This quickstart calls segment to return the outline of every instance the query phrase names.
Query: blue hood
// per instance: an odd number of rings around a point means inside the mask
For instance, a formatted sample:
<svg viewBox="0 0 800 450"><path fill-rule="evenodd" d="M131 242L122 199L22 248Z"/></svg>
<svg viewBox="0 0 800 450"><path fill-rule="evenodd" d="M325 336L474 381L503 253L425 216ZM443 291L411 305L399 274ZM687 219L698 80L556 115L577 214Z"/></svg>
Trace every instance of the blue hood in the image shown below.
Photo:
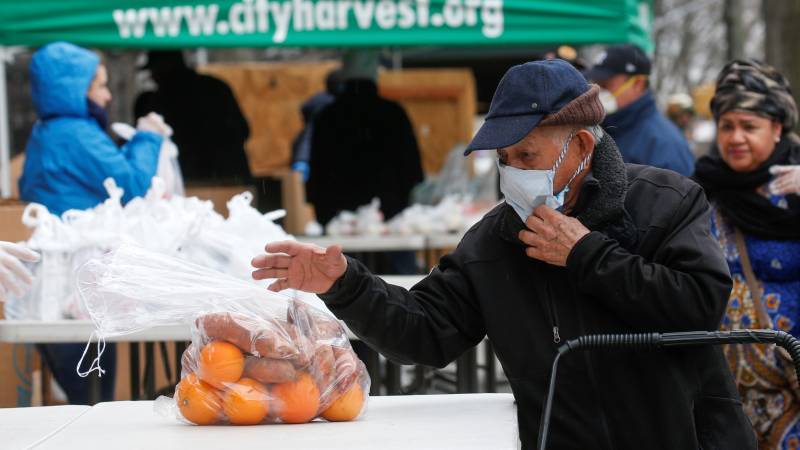
<svg viewBox="0 0 800 450"><path fill-rule="evenodd" d="M43 47L34 53L30 66L30 71L33 101L39 118L44 119L60 116L71 116L84 117L88 116L87 92L99 64L99 57L90 51L66 42L54 42Z"/></svg>

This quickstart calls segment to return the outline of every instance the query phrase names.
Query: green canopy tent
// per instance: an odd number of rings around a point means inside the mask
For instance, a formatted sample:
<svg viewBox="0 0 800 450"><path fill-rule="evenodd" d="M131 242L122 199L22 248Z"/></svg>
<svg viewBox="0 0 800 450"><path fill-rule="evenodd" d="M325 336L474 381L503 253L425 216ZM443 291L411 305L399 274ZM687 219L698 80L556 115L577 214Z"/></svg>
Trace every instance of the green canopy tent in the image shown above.
<svg viewBox="0 0 800 450"><path fill-rule="evenodd" d="M302 47L336 47L341 48L426 46L507 48L511 46L578 45L605 43L634 43L651 50L652 0L266 0L0 0L0 46L38 46L57 40L66 40L82 46L104 48L125 48ZM9 137L4 62L0 67L0 191L4 197L10 194L9 165ZM4 61L3 51L0 47L0 60Z"/></svg>

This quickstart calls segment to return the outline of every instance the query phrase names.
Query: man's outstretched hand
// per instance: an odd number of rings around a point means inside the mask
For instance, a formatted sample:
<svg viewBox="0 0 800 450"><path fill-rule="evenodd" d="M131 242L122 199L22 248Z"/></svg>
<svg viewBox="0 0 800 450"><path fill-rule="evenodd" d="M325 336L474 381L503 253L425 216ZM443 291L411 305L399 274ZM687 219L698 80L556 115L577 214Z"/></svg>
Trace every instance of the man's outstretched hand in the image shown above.
<svg viewBox="0 0 800 450"><path fill-rule="evenodd" d="M265 247L266 253L255 257L250 264L257 269L252 274L253 278L257 280L277 278L267 289L276 292L291 288L307 292L319 294L327 292L340 277L344 275L347 268L347 261L343 254L340 246L335 245L325 248L312 244L302 243L295 241L272 242Z"/></svg>

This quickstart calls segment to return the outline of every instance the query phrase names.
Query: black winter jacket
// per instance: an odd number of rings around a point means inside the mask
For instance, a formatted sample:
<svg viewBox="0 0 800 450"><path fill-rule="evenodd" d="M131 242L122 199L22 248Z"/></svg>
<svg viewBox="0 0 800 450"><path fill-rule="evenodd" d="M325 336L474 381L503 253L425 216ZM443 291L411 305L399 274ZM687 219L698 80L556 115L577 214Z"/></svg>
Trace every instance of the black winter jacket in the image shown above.
<svg viewBox="0 0 800 450"><path fill-rule="evenodd" d="M592 172L585 177L575 210L577 216L591 231L572 249L564 269L529 258L517 236L523 224L512 208L502 203L472 227L454 252L442 258L438 266L410 291L387 284L349 257L347 272L321 299L362 339L396 361L443 367L488 335L517 399L520 436L524 448L534 448L551 366L560 341L588 334L717 330L731 287L727 265L717 243L709 234L708 204L699 185L671 171L636 165L624 166L611 138L604 138L595 153ZM611 351L575 352L561 358L548 449L756 449L751 426L743 411L730 373L718 347L699 347L647 352Z"/></svg>

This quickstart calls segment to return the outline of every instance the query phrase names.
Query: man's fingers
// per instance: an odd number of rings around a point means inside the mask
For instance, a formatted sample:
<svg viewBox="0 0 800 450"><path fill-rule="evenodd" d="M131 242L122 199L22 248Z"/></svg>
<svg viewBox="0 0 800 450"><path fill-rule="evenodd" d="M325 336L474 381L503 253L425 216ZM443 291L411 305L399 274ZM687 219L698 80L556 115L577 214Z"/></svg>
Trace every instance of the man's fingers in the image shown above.
<svg viewBox="0 0 800 450"><path fill-rule="evenodd" d="M33 251L22 245L9 242L0 242L0 247L10 254L16 257L21 260L28 262L35 262L39 260L40 255L36 252Z"/></svg>
<svg viewBox="0 0 800 450"><path fill-rule="evenodd" d="M341 245L335 244L327 247L325 251L325 255L328 260L332 262L336 262L341 257L342 253L342 249Z"/></svg>
<svg viewBox="0 0 800 450"><path fill-rule="evenodd" d="M541 247L550 242L541 235L537 233L526 230L521 230L518 236L520 240L524 243L529 246Z"/></svg>
<svg viewBox="0 0 800 450"><path fill-rule="evenodd" d="M288 288L289 287L288 282L286 279L278 279L269 286L268 285L268 290L275 292L279 292Z"/></svg>
<svg viewBox="0 0 800 450"><path fill-rule="evenodd" d="M256 268L288 268L291 261L291 257L284 254L264 254L254 257L251 262L251 265Z"/></svg>
<svg viewBox="0 0 800 450"><path fill-rule="evenodd" d="M539 232L545 226L544 222L542 218L532 215L527 217L525 221L525 225L531 230Z"/></svg>
<svg viewBox="0 0 800 450"><path fill-rule="evenodd" d="M526 252L526 255L530 257L538 260L547 262L546 258L545 257L545 253L542 249L534 247L528 247L525 252Z"/></svg>
<svg viewBox="0 0 800 450"><path fill-rule="evenodd" d="M286 240L284 241L273 242L266 245L265 249L267 253L283 253L291 256L295 256L305 249L312 248L315 246L290 240Z"/></svg>
<svg viewBox="0 0 800 450"><path fill-rule="evenodd" d="M288 275L288 269L264 268L266 269L260 269L253 272L252 275L254 279L259 280L277 278L286 278Z"/></svg>
<svg viewBox="0 0 800 450"><path fill-rule="evenodd" d="M537 207L533 211L533 216L539 217L545 222L549 222L559 218L562 214L546 205L543 204Z"/></svg>
<svg viewBox="0 0 800 450"><path fill-rule="evenodd" d="M539 235L543 236L546 240L553 240L557 238L557 232L553 225L544 221L539 217L533 216L529 216L526 221L526 225L528 229Z"/></svg>

